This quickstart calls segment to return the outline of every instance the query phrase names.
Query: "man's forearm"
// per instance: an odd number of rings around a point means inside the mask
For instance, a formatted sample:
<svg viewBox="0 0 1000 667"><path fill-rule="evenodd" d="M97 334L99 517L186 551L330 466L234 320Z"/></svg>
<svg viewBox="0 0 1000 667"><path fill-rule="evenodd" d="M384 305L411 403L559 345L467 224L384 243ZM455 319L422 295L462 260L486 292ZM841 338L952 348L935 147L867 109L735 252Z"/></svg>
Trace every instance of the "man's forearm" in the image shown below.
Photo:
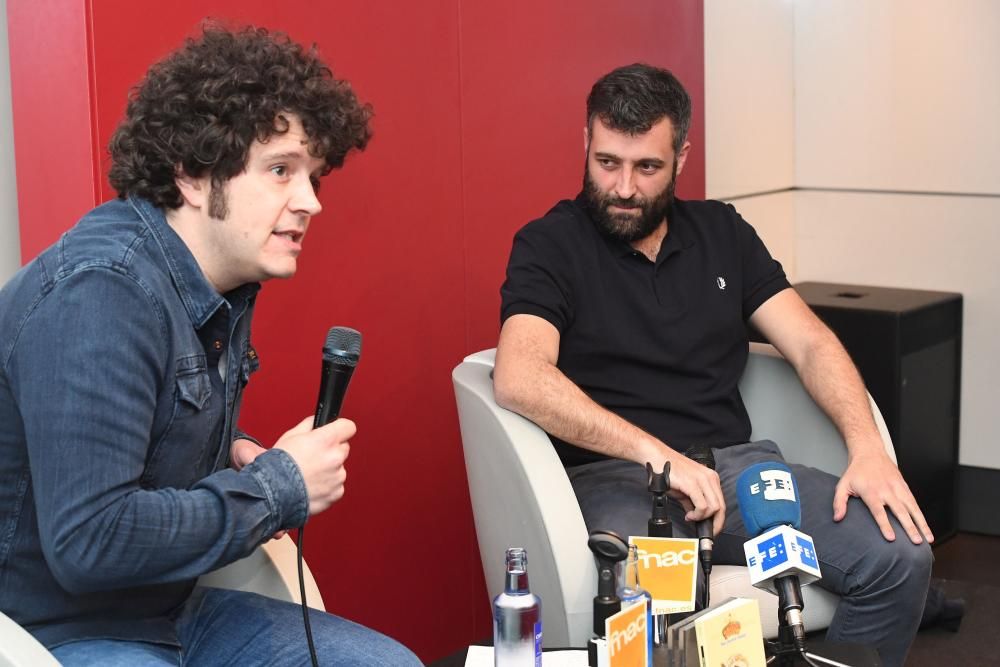
<svg viewBox="0 0 1000 667"><path fill-rule="evenodd" d="M843 436L851 457L867 453L884 453L881 438L874 420L866 389L856 368L843 346L832 332L826 330L809 348L796 369L807 391L830 418Z"/></svg>
<svg viewBox="0 0 1000 667"><path fill-rule="evenodd" d="M504 346L499 345L494 376L495 395L499 405L519 413L536 423L552 435L577 446L609 456L642 464L649 463L659 472L668 460L671 465L670 478L671 494L678 498L688 512L688 520L695 521L712 518L714 532L721 530L725 516L725 503L718 476L715 471L695 463L649 434L594 402L552 363L537 355L507 355Z"/></svg>
<svg viewBox="0 0 1000 667"><path fill-rule="evenodd" d="M505 364L499 358L495 378L495 393L498 404L528 418L553 436L577 446L609 456L643 463L650 461L657 463L670 456L673 450L659 440L596 403L554 365L543 360L530 364Z"/></svg>

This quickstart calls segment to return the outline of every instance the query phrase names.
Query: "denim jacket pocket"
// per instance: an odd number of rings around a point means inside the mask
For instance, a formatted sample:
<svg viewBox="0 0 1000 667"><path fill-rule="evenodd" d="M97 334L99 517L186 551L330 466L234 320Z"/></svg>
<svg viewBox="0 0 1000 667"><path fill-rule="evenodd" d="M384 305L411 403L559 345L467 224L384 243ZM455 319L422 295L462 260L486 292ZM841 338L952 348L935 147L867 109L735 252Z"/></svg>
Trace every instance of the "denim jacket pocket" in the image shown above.
<svg viewBox="0 0 1000 667"><path fill-rule="evenodd" d="M202 366L183 371L179 370L177 377L177 389L179 398L198 410L203 409L211 395L211 383L207 374L207 370L204 366L204 357L201 357Z"/></svg>
<svg viewBox="0 0 1000 667"><path fill-rule="evenodd" d="M205 355L196 354L179 358L176 365L174 410L169 424L152 447L142 478L143 484L156 488L167 486L186 488L206 473L206 455L212 449L210 445L218 439L218 427L222 416L221 397L214 396Z"/></svg>

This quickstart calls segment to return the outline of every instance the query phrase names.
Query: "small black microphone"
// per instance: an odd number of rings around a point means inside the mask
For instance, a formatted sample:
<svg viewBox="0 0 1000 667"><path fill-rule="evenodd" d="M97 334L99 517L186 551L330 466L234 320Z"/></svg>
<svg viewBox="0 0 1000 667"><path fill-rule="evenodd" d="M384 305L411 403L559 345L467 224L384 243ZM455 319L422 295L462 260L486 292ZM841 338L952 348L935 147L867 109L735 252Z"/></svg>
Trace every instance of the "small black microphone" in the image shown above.
<svg viewBox="0 0 1000 667"><path fill-rule="evenodd" d="M326 425L337 418L354 370L360 358L361 346L361 334L357 330L346 327L332 327L328 332L323 349L323 357L321 381L313 425L314 429ZM304 525L299 528L297 539L297 558L299 587L304 627L312 665L319 667L312 635L307 604L303 570L302 545L305 529Z"/></svg>
<svg viewBox="0 0 1000 667"><path fill-rule="evenodd" d="M714 541L712 519L704 519L696 522L696 529L699 542L699 559L706 574L710 574L712 569L712 561ZM715 459L710 447L703 445L693 445L686 450L685 455L694 461L710 469L715 471Z"/></svg>
<svg viewBox="0 0 1000 667"><path fill-rule="evenodd" d="M334 420L338 417L352 374L360 358L361 346L361 334L357 330L346 327L334 327L329 330L323 349L323 359L321 381L313 427L318 428Z"/></svg>

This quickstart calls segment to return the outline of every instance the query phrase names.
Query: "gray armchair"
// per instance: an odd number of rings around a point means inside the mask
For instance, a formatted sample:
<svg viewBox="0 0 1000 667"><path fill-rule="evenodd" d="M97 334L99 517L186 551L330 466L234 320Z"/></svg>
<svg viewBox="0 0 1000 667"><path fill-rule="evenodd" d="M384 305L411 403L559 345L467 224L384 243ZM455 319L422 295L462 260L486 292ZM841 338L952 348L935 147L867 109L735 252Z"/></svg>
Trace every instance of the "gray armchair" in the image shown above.
<svg viewBox="0 0 1000 667"><path fill-rule="evenodd" d="M499 593L504 579L504 550L509 546L525 546L529 552L531 589L541 597L546 642L553 646L584 646L591 633L592 600L596 592L596 567L587 546L587 530L569 480L545 432L528 420L495 404L491 376L496 350L489 349L469 356L452 371L468 478L483 569L490 598ZM796 443L783 449L788 461L802 463L840 475L846 466L846 450L838 431L805 391L791 366L769 345L751 344L751 355L739 385L753 425L752 439L772 439L779 443ZM777 636L777 597L752 587L745 566L715 566L711 575L711 599L720 600L730 596L753 597L760 602L765 636ZM808 631L827 628L840 598L814 585L803 588ZM873 413L889 454L895 460L889 435L876 405L872 402Z"/></svg>

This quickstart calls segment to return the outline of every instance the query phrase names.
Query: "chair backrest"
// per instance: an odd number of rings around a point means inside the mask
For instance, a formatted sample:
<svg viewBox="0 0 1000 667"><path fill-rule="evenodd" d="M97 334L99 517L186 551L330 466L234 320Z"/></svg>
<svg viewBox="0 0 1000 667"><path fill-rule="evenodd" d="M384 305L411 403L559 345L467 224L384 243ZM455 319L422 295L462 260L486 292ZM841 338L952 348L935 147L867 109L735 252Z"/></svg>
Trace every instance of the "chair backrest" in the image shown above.
<svg viewBox="0 0 1000 667"><path fill-rule="evenodd" d="M778 443L787 461L811 466L839 476L846 468L847 452L842 438L832 422L804 389L794 369L771 344L751 343L748 361L738 385L752 423L752 440L769 439ZM897 461L886 425L877 406L869 395L869 401L875 421L890 458Z"/></svg>
<svg viewBox="0 0 1000 667"><path fill-rule="evenodd" d="M502 591L505 571L504 555L507 547L521 546L527 549L529 579L532 591L541 597L545 643L551 646L584 646L589 638L593 598L596 593L596 567L586 546L587 530L566 473L546 434L536 424L495 404L491 375L495 350L487 350L467 357L453 372L469 486L485 579L491 599Z"/></svg>
<svg viewBox="0 0 1000 667"><path fill-rule="evenodd" d="M568 477L546 434L536 424L495 404L491 374L496 352L489 349L469 356L452 371L478 541L487 587L491 598L501 592L504 579L504 551L510 545L527 548L531 589L541 597L545 643L550 646L584 646L591 635L592 601L596 591L596 566L586 545L587 530ZM788 461L805 463L839 475L846 465L846 452L838 431L805 391L793 369L770 345L754 344L740 386L752 422L754 439L771 439L780 444ZM873 412L889 454L895 459L887 430L874 402ZM739 578L746 582L744 595L752 594L748 578ZM719 569L713 570L713 592Z"/></svg>

